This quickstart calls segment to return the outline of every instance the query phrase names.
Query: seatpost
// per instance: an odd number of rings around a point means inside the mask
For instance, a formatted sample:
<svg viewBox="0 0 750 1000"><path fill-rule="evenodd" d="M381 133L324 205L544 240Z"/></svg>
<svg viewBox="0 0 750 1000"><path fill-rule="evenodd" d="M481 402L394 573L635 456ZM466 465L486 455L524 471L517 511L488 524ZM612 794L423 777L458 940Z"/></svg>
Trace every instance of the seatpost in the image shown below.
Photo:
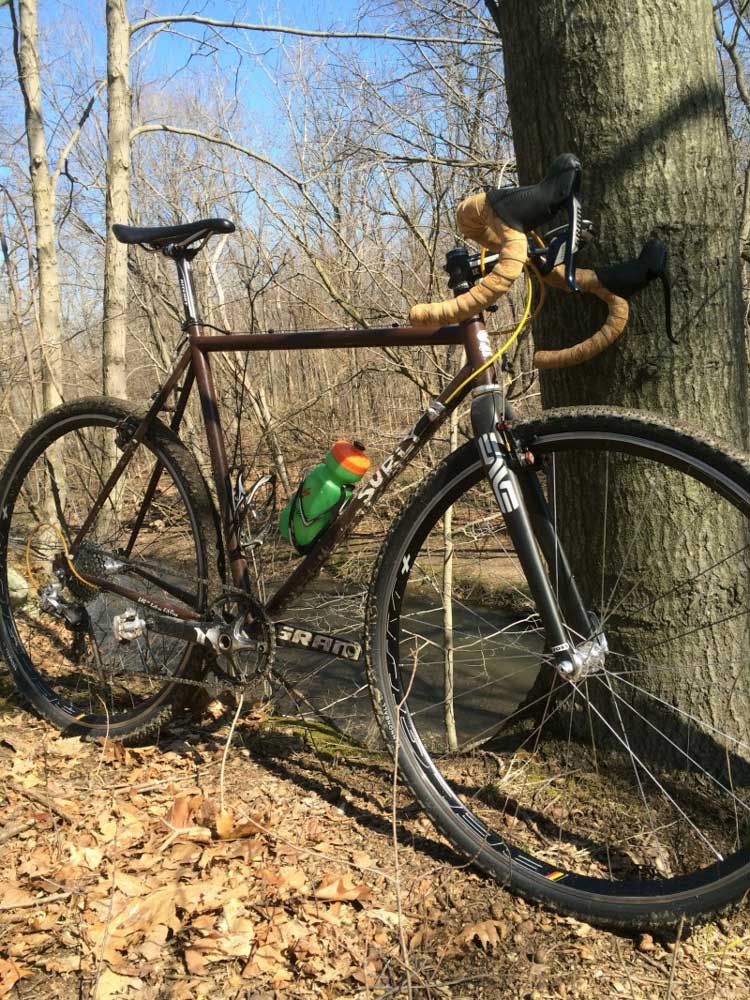
<svg viewBox="0 0 750 1000"><path fill-rule="evenodd" d="M165 256L170 256L175 262L178 274L179 284L185 312L185 326L198 326L199 322L191 262L193 254L185 251L181 252L171 245L164 250Z"/></svg>

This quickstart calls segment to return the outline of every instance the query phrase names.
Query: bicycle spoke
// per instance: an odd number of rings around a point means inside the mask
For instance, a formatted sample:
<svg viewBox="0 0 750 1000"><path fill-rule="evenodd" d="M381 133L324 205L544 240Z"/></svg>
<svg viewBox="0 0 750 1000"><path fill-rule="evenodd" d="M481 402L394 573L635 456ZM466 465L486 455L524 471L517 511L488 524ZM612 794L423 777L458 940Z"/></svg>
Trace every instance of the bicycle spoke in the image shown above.
<svg viewBox="0 0 750 1000"><path fill-rule="evenodd" d="M719 861L724 861L723 856L708 840L677 803L654 774L631 748L626 738L621 737L591 701L589 703L593 711L620 744L624 747L634 766L640 767L677 811L687 822L695 832L700 840L704 843ZM639 791L643 797L642 785L638 776Z"/></svg>
<svg viewBox="0 0 750 1000"><path fill-rule="evenodd" d="M632 703L614 691L610 682L611 674L605 670L604 674L607 680L607 685L614 698L619 702L625 705L654 732L663 738L669 745L673 747L691 764L743 808L750 813L750 806L738 799L736 795L689 754L686 750L681 747L661 729L639 712Z"/></svg>
<svg viewBox="0 0 750 1000"><path fill-rule="evenodd" d="M134 609L136 602L84 583L70 569L57 530L69 543L86 519L121 450L116 439L123 415L117 404L72 403L54 435L42 435L30 463L24 468L8 511L6 551L25 576L31 564L26 607L13 611L16 629L10 641L10 655L15 657L42 709L70 719L73 727L84 718L87 731L99 725L105 733L132 718L147 717L168 689L170 676L184 667L192 653L190 643L173 639L148 648L140 638L124 645L115 639L114 618ZM138 449L102 509L92 521L83 546L72 556L74 569L120 583L127 576L126 586L147 601L176 597L188 607L195 607L205 586L206 573L198 561L195 527L172 465L162 475L158 497L145 520L129 562L121 557L154 459L154 451L145 444Z"/></svg>

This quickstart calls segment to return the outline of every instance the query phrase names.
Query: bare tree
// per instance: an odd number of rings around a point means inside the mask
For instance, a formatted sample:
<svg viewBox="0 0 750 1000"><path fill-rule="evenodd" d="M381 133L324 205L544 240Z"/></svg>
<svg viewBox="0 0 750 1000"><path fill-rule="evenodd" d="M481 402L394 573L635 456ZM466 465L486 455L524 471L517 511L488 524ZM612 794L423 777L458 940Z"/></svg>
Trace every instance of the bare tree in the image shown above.
<svg viewBox="0 0 750 1000"><path fill-rule="evenodd" d="M107 165L104 279L104 311L102 357L102 380L105 394L127 399L127 385L125 364L127 325L127 249L115 239L112 229L114 223L127 223L129 219L130 191L130 91L129 80L130 34L126 0L106 0L107 47Z"/></svg>
<svg viewBox="0 0 750 1000"><path fill-rule="evenodd" d="M37 0L19 0L17 16L14 3L9 4L13 28L14 51L24 106L34 220L39 297L38 330L42 353L42 405L46 411L62 400L61 386L62 340L60 294L55 241L55 187L50 174L42 104L42 91L39 66Z"/></svg>

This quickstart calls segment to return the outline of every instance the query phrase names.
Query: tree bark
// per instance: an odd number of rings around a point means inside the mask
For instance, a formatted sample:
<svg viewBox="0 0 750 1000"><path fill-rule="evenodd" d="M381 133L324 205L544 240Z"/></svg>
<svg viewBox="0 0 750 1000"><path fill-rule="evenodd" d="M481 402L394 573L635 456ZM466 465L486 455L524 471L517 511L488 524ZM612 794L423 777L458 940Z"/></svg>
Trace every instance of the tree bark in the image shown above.
<svg viewBox="0 0 750 1000"><path fill-rule="evenodd" d="M19 0L19 18L17 24L13 4L11 8L14 30L14 50L24 104L36 242L39 298L39 320L42 361L42 403L45 411L57 405L62 401L62 339L59 282L57 269L54 216L55 212L55 195L50 176L42 106L42 94L39 66L37 0Z"/></svg>
<svg viewBox="0 0 750 1000"><path fill-rule="evenodd" d="M126 358L127 311L127 248L115 239L112 229L114 223L128 223L130 200L130 127L131 121L129 75L130 28L127 13L126 0L106 0L107 47L108 144L105 228L104 314L102 360L102 379L105 394L127 399Z"/></svg>
<svg viewBox="0 0 750 1000"><path fill-rule="evenodd" d="M597 232L595 264L633 257L650 234L661 238L669 248L677 348L667 342L658 283L634 301L628 330L615 347L582 368L544 374L542 381L543 404L610 403L633 405L690 419L743 446L748 440L747 392L734 180L709 7L701 0L637 0L625 5L609 0L544 0L531 4L518 0L505 0L501 7L507 86L520 183L537 182L557 153L571 150L583 160L584 215L594 220ZM535 327L540 347L568 345L600 324L598 306L572 296L551 296L552 301Z"/></svg>
<svg viewBox="0 0 750 1000"><path fill-rule="evenodd" d="M638 0L624 5L611 0L504 0L501 11L507 86L520 183L538 182L555 155L570 150L582 160L584 215L594 221L598 236L594 252L580 254L580 264L600 264L636 256L645 238L655 235L668 245L673 286L673 323L679 344L668 343L658 282L631 303L631 318L624 336L598 359L577 368L542 374L543 405L612 404L638 407L682 418L744 447L748 431L747 384L734 179L713 37L711 7L700 0ZM640 591L651 586L653 595L669 580L695 580L721 553L737 550L748 540L741 519L728 515L710 520L711 553L691 525L694 489L676 477L663 487L650 511L650 475L623 462L608 469L608 503L594 461L576 462L571 456L557 482L562 539L592 609L597 606L604 538L613 581L627 563L621 584L626 594L638 567ZM697 707L702 718L736 729L737 717L750 712L746 697L737 712L722 707L711 688L720 686L722 668L741 662L749 639L747 614L737 614L748 601L747 569L732 560L732 571L717 570L697 583L695 592L716 617L731 616L725 627L687 636L660 649L668 664L651 665L642 672L649 688L686 707ZM554 295L534 330L538 347L558 347L577 342L602 323L601 305L573 295ZM609 642L627 650L648 646L643 635L651 629L676 635L686 632L687 601L677 594L652 608L652 618L623 609ZM635 504L645 500L646 516L636 525Z"/></svg>

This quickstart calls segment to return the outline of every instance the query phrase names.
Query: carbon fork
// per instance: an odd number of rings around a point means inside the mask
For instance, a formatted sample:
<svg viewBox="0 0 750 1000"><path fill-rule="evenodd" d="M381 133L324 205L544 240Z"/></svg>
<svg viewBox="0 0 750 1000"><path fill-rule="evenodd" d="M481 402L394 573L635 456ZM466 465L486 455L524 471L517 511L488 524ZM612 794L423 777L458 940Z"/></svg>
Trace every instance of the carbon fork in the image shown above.
<svg viewBox="0 0 750 1000"><path fill-rule="evenodd" d="M592 625L555 530L551 514L533 468L525 466L525 454L513 436L509 409L500 386L492 384L474 389L471 413L472 426L482 462L541 619L546 638L546 647L556 665L564 675L570 673L570 662L576 646L576 636L583 642L590 637ZM550 569L554 568L560 600L556 598L542 556ZM570 627L564 625L561 609Z"/></svg>

